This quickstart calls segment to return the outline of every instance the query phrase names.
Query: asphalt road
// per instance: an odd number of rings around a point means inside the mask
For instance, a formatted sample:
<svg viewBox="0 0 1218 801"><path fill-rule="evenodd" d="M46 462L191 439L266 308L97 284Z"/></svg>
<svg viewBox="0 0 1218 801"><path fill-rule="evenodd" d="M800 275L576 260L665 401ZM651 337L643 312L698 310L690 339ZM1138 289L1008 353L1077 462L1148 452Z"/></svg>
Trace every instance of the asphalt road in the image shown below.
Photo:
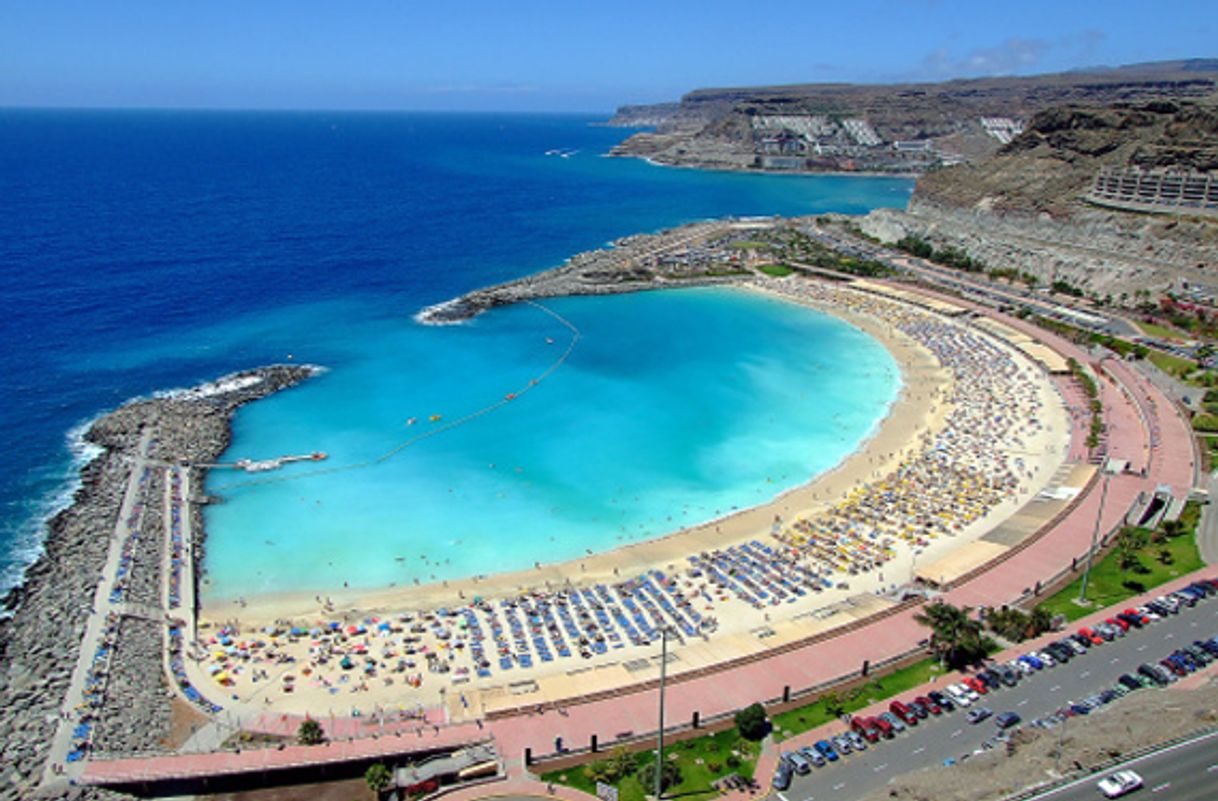
<svg viewBox="0 0 1218 801"><path fill-rule="evenodd" d="M1203 738L1124 763L1102 773L1069 784L1036 796L1029 801L1093 801L1101 797L1096 788L1100 779L1120 770L1130 769L1138 773L1144 781L1143 788L1125 797L1133 799L1152 799L1156 801L1211 801L1218 793L1218 734L1211 734Z"/></svg>
<svg viewBox="0 0 1218 801"><path fill-rule="evenodd" d="M1063 705L1113 686L1121 673L1135 672L1140 663L1157 661L1184 644L1218 635L1218 596L1211 597L1140 630L1132 630L1124 637L1095 647L1069 661L1027 676L1015 687L992 691L971 707L986 706L996 715L1005 711L1016 711L1025 722L1047 716ZM848 801L874 792L899 775L971 753L997 732L992 718L975 725L968 724L964 711L958 710L927 719L891 740L883 740L860 753L855 753L804 776L795 776L789 789L775 795L782 801ZM1087 717L1074 717L1066 723L1070 727L1087 725ZM1210 776L1218 788L1218 775Z"/></svg>

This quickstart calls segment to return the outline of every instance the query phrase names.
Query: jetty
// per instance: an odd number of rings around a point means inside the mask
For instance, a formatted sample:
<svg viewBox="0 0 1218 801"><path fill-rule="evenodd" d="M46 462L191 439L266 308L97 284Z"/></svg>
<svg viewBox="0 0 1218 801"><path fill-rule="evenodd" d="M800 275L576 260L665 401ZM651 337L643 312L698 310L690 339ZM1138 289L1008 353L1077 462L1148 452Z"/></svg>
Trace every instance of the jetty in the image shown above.
<svg viewBox="0 0 1218 801"><path fill-rule="evenodd" d="M229 469L242 470L248 472L265 472L278 469L287 464L299 462L315 462L322 461L328 458L328 454L324 452L314 452L309 454L297 455L287 455L261 460L254 460L246 458L229 463L217 463L196 465L207 469Z"/></svg>

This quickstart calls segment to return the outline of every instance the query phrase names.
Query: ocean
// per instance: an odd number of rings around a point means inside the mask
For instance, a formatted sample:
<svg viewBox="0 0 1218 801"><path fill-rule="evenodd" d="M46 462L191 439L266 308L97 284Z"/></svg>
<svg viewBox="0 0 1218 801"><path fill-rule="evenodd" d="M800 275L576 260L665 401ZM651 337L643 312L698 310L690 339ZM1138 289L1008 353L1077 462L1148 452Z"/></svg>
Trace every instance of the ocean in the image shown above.
<svg viewBox="0 0 1218 801"><path fill-rule="evenodd" d="M497 310L462 326L425 327L412 319L419 309L475 288L539 270L623 235L718 216L853 212L906 203L913 183L900 179L744 175L672 169L601 156L629 132L594 125L596 117L546 115L0 110L0 422L7 457L0 464L0 591L12 586L38 551L45 516L66 502L85 451L77 437L88 421L132 397L197 383L238 369L287 360L325 365L329 371L300 388L250 406L237 416L232 458L327 450L331 466L382 456L437 414L450 420L501 398L546 368L569 335L546 311L528 306ZM282 472L289 481L233 487L235 474L215 472L209 484L226 502L208 509L210 593L216 597L345 582L364 586L525 566L645 537L771 495L833 464L867 435L897 390L896 368L879 345L841 322L781 303L721 289L560 300L545 304L583 334L570 359L533 390L493 413L398 452L374 468L309 478L303 465Z"/></svg>

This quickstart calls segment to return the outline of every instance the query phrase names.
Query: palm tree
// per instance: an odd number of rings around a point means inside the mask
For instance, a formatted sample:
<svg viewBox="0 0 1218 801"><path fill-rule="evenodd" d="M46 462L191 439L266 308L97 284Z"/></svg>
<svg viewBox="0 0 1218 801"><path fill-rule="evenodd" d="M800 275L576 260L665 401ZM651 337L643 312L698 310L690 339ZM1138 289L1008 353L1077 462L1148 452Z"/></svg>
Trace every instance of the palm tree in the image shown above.
<svg viewBox="0 0 1218 801"><path fill-rule="evenodd" d="M1141 529L1127 526L1122 528L1117 535L1116 546L1119 567L1126 575L1130 569L1135 569L1141 565L1139 557L1140 551L1147 543L1146 532Z"/></svg>
<svg viewBox="0 0 1218 801"><path fill-rule="evenodd" d="M1050 630L1053 625L1053 613L1043 606L1038 605L1031 610L1028 622L1030 634L1033 637Z"/></svg>
<svg viewBox="0 0 1218 801"><path fill-rule="evenodd" d="M971 607L965 606L959 608L941 601L937 601L924 607L924 611L914 615L914 621L931 629L931 643L936 655L945 666L949 665L956 666L962 661L962 657L976 656L981 650L981 623L970 617Z"/></svg>

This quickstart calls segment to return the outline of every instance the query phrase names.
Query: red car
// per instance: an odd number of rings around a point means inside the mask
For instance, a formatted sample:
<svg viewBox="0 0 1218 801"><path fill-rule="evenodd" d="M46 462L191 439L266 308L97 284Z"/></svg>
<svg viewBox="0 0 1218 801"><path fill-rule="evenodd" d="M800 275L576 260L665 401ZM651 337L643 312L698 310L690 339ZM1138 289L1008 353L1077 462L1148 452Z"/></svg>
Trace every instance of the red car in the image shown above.
<svg viewBox="0 0 1218 801"><path fill-rule="evenodd" d="M930 698L927 696L918 696L915 700L920 703L933 715L942 715L942 708Z"/></svg>
<svg viewBox="0 0 1218 801"><path fill-rule="evenodd" d="M1089 628L1084 627L1080 629L1078 633L1094 644L1099 645L1104 643L1104 639Z"/></svg>
<svg viewBox="0 0 1218 801"><path fill-rule="evenodd" d="M875 743L880 739L881 733L879 728L875 723L874 719L865 717L854 717L851 723L851 729L871 743Z"/></svg>
<svg viewBox="0 0 1218 801"><path fill-rule="evenodd" d="M1139 619L1143 625L1147 625L1151 622L1150 618L1137 610L1132 608L1124 610L1124 614L1133 616Z"/></svg>
<svg viewBox="0 0 1218 801"><path fill-rule="evenodd" d="M984 695L988 693L988 689L985 683L973 676L963 677L963 683L980 695Z"/></svg>
<svg viewBox="0 0 1218 801"><path fill-rule="evenodd" d="M912 710L903 703L899 701L894 701L890 703L890 711L909 726L916 726L918 722L918 717Z"/></svg>
<svg viewBox="0 0 1218 801"><path fill-rule="evenodd" d="M1123 631L1127 632L1131 625L1126 621L1116 617L1112 617L1104 621L1110 625L1118 627Z"/></svg>
<svg viewBox="0 0 1218 801"><path fill-rule="evenodd" d="M879 731L885 739L892 739L895 733L892 725L881 717L872 717L869 720Z"/></svg>

